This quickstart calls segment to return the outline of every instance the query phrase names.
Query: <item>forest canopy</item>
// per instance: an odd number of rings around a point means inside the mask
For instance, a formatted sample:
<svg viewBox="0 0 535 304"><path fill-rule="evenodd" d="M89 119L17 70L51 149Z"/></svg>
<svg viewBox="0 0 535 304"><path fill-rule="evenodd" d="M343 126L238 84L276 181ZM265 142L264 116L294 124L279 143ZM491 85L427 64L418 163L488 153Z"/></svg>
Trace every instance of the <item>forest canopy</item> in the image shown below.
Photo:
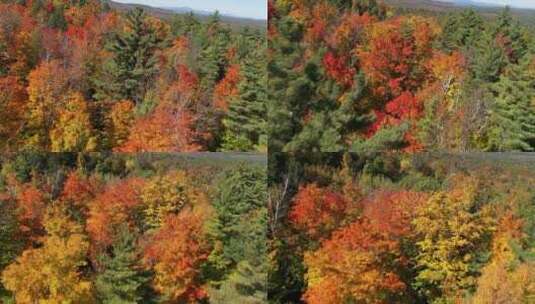
<svg viewBox="0 0 535 304"><path fill-rule="evenodd" d="M535 147L535 56L533 28L520 24L507 7L495 19L489 19L473 8L452 11L446 15L424 14L420 11L401 10L384 5L381 0L353 1L325 0L269 0L268 54L269 128L269 147L274 151L382 151L386 150L409 151L447 150L460 152L471 151L533 151Z"/></svg>
<svg viewBox="0 0 535 304"><path fill-rule="evenodd" d="M0 157L0 303L232 303L264 303L266 299L267 256L266 252L267 192L265 156L259 155L110 154L98 153L87 154L65 153L56 154L22 153Z"/></svg>
<svg viewBox="0 0 535 304"><path fill-rule="evenodd" d="M123 152L253 151L266 149L266 82L265 61L266 39L264 29L244 27L232 28L222 21L218 13L202 20L191 14L176 15L169 20L151 16L138 7L122 13L111 9L107 1L93 0L74 1L30 0L26 1L2 0L0 4L0 151L30 150L60 152L116 151Z"/></svg>
<svg viewBox="0 0 535 304"><path fill-rule="evenodd" d="M270 264L268 292L270 303L432 303L500 303L523 304L532 303L535 299L535 182L533 174L535 159L533 155L509 154L448 154L428 153L414 154L362 153L311 153L305 154L272 154L269 163L269 227L268 231Z"/></svg>

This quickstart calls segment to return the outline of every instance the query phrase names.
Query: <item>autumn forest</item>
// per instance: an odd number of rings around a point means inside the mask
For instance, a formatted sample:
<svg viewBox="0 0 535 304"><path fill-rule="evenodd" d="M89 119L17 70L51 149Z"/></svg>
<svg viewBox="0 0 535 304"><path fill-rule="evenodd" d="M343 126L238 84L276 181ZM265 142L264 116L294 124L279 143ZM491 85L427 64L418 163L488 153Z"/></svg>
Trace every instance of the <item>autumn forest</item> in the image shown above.
<svg viewBox="0 0 535 304"><path fill-rule="evenodd" d="M0 0L0 304L493 304L535 304L535 7L509 0L506 7L495 0Z"/></svg>
<svg viewBox="0 0 535 304"><path fill-rule="evenodd" d="M130 303L187 303L206 302L209 298L212 303L257 303L266 297L263 283L267 272L265 225L267 219L265 157L260 155L248 157L172 154L80 154L72 153L52 154L26 153L14 156L4 157L0 160L0 302L5 303Z"/></svg>
<svg viewBox="0 0 535 304"><path fill-rule="evenodd" d="M399 11L374 0L355 1L337 0L269 0L269 42L268 87L269 95L269 138L271 151L377 151L392 150L412 152L417 151L442 150L461 152L470 151L533 151L535 147L535 41L535 29L519 22L507 7L491 20L470 7L445 14Z"/></svg>
<svg viewBox="0 0 535 304"><path fill-rule="evenodd" d="M269 255L270 271L267 279L271 303L298 303L302 301L312 304L339 303L442 303L490 304L495 303L528 304L535 302L535 175L535 156L519 154L454 154L319 153L303 155L271 154L269 165Z"/></svg>
<svg viewBox="0 0 535 304"><path fill-rule="evenodd" d="M69 1L13 1L1 0L0 6L0 151L31 150L61 152L111 151L124 152L146 152L229 151L264 151L266 146L265 117L266 93L264 84L265 40L264 29L244 28L234 31L215 14L206 22L202 22L192 15L178 15L170 20L164 20L150 15L138 8L122 14L110 8L106 1L95 0Z"/></svg>

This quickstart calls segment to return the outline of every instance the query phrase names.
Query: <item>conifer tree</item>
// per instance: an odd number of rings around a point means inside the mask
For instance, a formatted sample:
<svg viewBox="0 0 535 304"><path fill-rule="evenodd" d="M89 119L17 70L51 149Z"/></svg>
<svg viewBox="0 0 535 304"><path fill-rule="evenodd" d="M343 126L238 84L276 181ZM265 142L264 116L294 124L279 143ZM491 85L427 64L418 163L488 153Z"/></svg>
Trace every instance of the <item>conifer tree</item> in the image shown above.
<svg viewBox="0 0 535 304"><path fill-rule="evenodd" d="M113 55L112 61L108 62L105 68L105 75L99 79L94 80L98 90L95 98L100 99L110 98L113 100L130 100L138 104L142 101L151 84L150 81L153 77L156 71L156 63L155 52L160 46L162 42L158 37L154 29L146 20L146 14L142 9L136 8L126 14L126 19L128 30L124 33L120 34L116 34L109 48Z"/></svg>
<svg viewBox="0 0 535 304"><path fill-rule="evenodd" d="M532 61L525 60L521 65L514 65L508 70L492 88L495 98L490 110L487 124L485 128L482 140L482 149L489 151L505 151L514 150L531 151L535 150L535 105L533 101L533 96L535 96L535 73Z"/></svg>
<svg viewBox="0 0 535 304"><path fill-rule="evenodd" d="M448 16L445 22L441 41L441 45L443 49L450 51L457 49L462 49L469 50L474 48L484 29L484 25L483 20L480 15L478 15L472 7L459 14L453 13Z"/></svg>
<svg viewBox="0 0 535 304"><path fill-rule="evenodd" d="M201 87L208 91L212 90L215 84L223 78L225 70L228 64L228 61L226 57L226 52L230 39L230 33L229 29L224 27L221 22L219 13L215 12L210 18L204 29L207 39L204 43L198 59L201 81Z"/></svg>
<svg viewBox="0 0 535 304"><path fill-rule="evenodd" d="M498 18L498 19L494 25L493 34L496 39L499 43L501 48L505 49L508 60L512 63L516 63L528 52L528 44L524 37L519 23L513 19L510 9L507 5Z"/></svg>
<svg viewBox="0 0 535 304"><path fill-rule="evenodd" d="M278 23L279 35L273 38L271 42L273 48L271 57L268 66L268 96L269 100L268 109L268 120L275 123L270 123L268 128L269 140L269 148L275 151L282 151L286 143L290 141L295 133L299 131L299 127L301 115L306 106L306 102L310 97L312 92L310 84L305 75L299 75L293 68L296 61L300 59L303 51L298 43L301 39L303 35L303 27L290 17L285 17L279 20L275 19L272 22Z"/></svg>
<svg viewBox="0 0 535 304"><path fill-rule="evenodd" d="M138 259L136 249L135 235L127 230L127 226L122 226L118 237L113 247L112 256L103 255L102 260L104 271L96 277L95 286L101 303L110 304L115 304L140 303L143 298L143 285L149 278L137 268Z"/></svg>
<svg viewBox="0 0 535 304"><path fill-rule="evenodd" d="M267 80L265 68L263 61L264 52L256 51L244 61L241 70L243 79L239 85L239 96L234 100L230 102L229 109L224 124L227 129L226 135L224 139L223 148L227 150L235 150L248 151L258 149L258 145L265 145L267 141L266 134L267 123L266 118L267 92ZM234 144L237 141L239 145Z"/></svg>
<svg viewBox="0 0 535 304"><path fill-rule="evenodd" d="M224 273L227 273L241 261L249 259L253 256L258 255L265 243L265 237L258 237L259 233L265 233L265 228L258 228L262 221L265 227L265 220L262 216L266 213L265 206L267 188L266 174L262 168L248 168L241 166L225 173L223 180L219 183L213 205L216 215L211 227L211 234L217 244L215 249L212 253L210 259L213 264Z"/></svg>
<svg viewBox="0 0 535 304"><path fill-rule="evenodd" d="M502 48L496 47L495 39L489 31L485 31L480 39L477 43L472 64L472 73L474 78L486 82L497 82L507 63L507 58Z"/></svg>

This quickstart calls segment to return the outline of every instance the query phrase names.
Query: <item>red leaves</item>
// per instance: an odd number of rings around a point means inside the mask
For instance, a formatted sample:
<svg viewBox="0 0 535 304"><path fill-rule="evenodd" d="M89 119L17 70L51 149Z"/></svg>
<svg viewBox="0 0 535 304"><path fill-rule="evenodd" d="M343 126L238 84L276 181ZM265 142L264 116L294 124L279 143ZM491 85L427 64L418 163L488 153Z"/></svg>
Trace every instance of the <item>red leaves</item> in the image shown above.
<svg viewBox="0 0 535 304"><path fill-rule="evenodd" d="M377 96L384 98L394 97L407 90L413 92L420 87L428 76L425 70L427 61L431 58L431 45L435 36L434 24L425 19L416 17L408 18L402 17L375 24L371 32L367 47L361 47L358 51L362 64L363 69L375 85L374 91Z"/></svg>
<svg viewBox="0 0 535 304"><path fill-rule="evenodd" d="M309 303L339 303L350 297L360 302L367 303L383 303L385 295L402 292L406 286L399 274L404 272L407 258L402 250L400 239L411 237L411 224L416 208L427 199L427 195L422 193L406 191L398 192L377 192L368 200L364 201L364 207L361 218L350 224L332 233L332 237L322 242L321 247L315 251L305 254L305 263L308 269L309 286L303 298Z"/></svg>
<svg viewBox="0 0 535 304"><path fill-rule="evenodd" d="M176 69L177 70L179 87L180 92L187 93L192 91L197 88L198 83L198 79L197 75L196 75L189 70L189 68L182 64L179 64Z"/></svg>
<svg viewBox="0 0 535 304"><path fill-rule="evenodd" d="M305 262L308 268L309 286L303 298L309 303L340 303L349 297L353 298L359 302L368 303L381 303L381 298L387 293L397 293L404 289L405 285L394 271L390 258L399 254L397 242L390 240L387 234L376 229L365 217L333 233L332 238L323 242L318 250L305 256Z"/></svg>
<svg viewBox="0 0 535 304"><path fill-rule="evenodd" d="M289 215L290 221L297 227L313 238L318 238L339 226L341 220L349 210L349 203L340 195L334 192L321 188L315 184L310 184L305 186L300 187L299 191L294 199L294 203Z"/></svg>
<svg viewBox="0 0 535 304"><path fill-rule="evenodd" d="M80 174L72 170L69 174L64 184L62 192L60 198L63 201L71 203L75 206L80 207L84 209L88 208L87 204L96 194L99 190L98 186L94 180L90 180L84 177L80 176Z"/></svg>
<svg viewBox="0 0 535 304"><path fill-rule="evenodd" d="M412 93L406 91L402 93L402 94L386 104L386 113L391 116L392 120L398 120L415 119L420 117L423 110L423 106L418 100Z"/></svg>
<svg viewBox="0 0 535 304"><path fill-rule="evenodd" d="M352 85L354 76L357 70L348 63L349 59L345 56L337 56L332 52L327 52L323 59L323 65L326 71L328 76L336 80L340 84L346 87L350 87Z"/></svg>

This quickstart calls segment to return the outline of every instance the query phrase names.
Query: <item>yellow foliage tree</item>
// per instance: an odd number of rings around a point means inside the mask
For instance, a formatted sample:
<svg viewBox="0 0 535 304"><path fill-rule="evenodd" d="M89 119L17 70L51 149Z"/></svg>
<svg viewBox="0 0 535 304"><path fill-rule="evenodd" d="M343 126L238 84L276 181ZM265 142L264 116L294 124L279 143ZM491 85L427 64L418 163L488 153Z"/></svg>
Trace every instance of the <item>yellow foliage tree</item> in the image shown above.
<svg viewBox="0 0 535 304"><path fill-rule="evenodd" d="M419 240L416 244L419 250L416 262L419 272L416 278L417 283L428 298L453 299L460 296L460 291L472 288L476 282L477 269L472 268L478 258L476 253L485 251L488 244L487 240L493 230L494 224L492 217L488 209L478 208L476 196L477 182L471 178L462 177L454 181L456 185L451 191L435 193L422 207L418 208L416 218L412 221Z"/></svg>
<svg viewBox="0 0 535 304"><path fill-rule="evenodd" d="M95 151L97 147L97 138L95 137L91 126L90 115L87 103L81 94L72 92L67 96L64 108L59 110L58 117L50 134L51 152L66 152L70 151L85 152Z"/></svg>
<svg viewBox="0 0 535 304"><path fill-rule="evenodd" d="M48 62L44 62L30 73L28 77L28 85L27 89L28 93L27 115L26 120L31 134L26 143L27 146L39 148L48 147L49 132L56 120L59 111L62 107L63 97L67 89L68 81L67 73L58 60L53 60Z"/></svg>
<svg viewBox="0 0 535 304"><path fill-rule="evenodd" d="M115 147L120 146L124 144L128 138L130 133L130 129L133 123L134 117L134 106L133 102L126 100L114 103L108 116L108 131L110 139L110 146Z"/></svg>
<svg viewBox="0 0 535 304"><path fill-rule="evenodd" d="M500 229L493 239L492 256L490 263L483 268L481 276L478 280L478 287L476 292L470 302L472 304L501 304L499 303L516 304L531 303L535 302L535 263L531 262L524 262L519 259L513 251L512 244L515 240L520 230L521 221L516 220L509 216L505 216L501 222Z"/></svg>
<svg viewBox="0 0 535 304"><path fill-rule="evenodd" d="M164 222L166 217L171 214L177 214L184 206L188 205L192 207L206 201L203 194L196 191L189 183L188 178L184 172L180 171L176 171L165 175L154 177L144 188L141 195L141 198L144 204L144 209L145 221L149 228L159 228Z"/></svg>
<svg viewBox="0 0 535 304"><path fill-rule="evenodd" d="M54 208L46 215L45 224L48 235L44 237L42 247L29 249L25 251L15 262L6 267L2 274L2 282L5 288L13 292L17 303L64 304L85 303L94 303L91 282L82 278L79 272L80 267L84 266L86 255L89 245L81 226L69 219L61 208Z"/></svg>

